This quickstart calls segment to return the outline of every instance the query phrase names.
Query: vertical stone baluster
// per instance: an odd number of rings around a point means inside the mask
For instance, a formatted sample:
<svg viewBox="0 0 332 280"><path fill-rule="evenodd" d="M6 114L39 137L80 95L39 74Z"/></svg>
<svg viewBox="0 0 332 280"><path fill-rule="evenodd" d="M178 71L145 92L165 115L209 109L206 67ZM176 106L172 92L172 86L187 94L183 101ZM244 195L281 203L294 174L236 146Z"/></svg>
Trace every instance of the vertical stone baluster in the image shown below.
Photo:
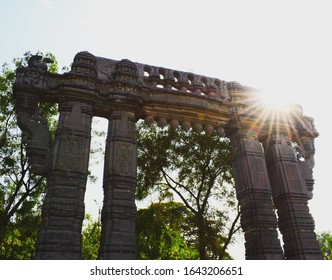
<svg viewBox="0 0 332 280"><path fill-rule="evenodd" d="M299 145L299 148L297 156L299 165L306 183L308 194L308 198L309 200L313 198L314 181L313 173L313 169L315 165L315 161L314 157L315 153L315 139L319 134L316 129L314 123L314 119L310 117L303 115L302 109L298 104L298 110L295 115L296 131L297 141Z"/></svg>
<svg viewBox="0 0 332 280"><path fill-rule="evenodd" d="M316 237L314 230L314 221L309 211L308 202L308 192L305 180L301 171L293 148L286 132L278 131L273 131L270 136L265 140L265 151L268 171L271 183L274 203L278 213L280 230L283 236L285 256L288 259L323 259Z"/></svg>
<svg viewBox="0 0 332 280"><path fill-rule="evenodd" d="M235 179L235 183L237 196L241 210L241 223L245 236L246 259L282 259L284 258L277 232L277 221L272 202L272 197L270 185L262 147L259 141L252 135L250 131L242 131L237 128L230 136L232 147L232 159Z"/></svg>
<svg viewBox="0 0 332 280"><path fill-rule="evenodd" d="M304 177L307 188L308 198L309 200L313 198L313 194L314 184L315 181L313 175L313 169L315 165L314 154L315 154L315 150L314 137L308 137L304 135L300 137L300 145L299 149L300 151L298 155L298 163L302 172L303 177Z"/></svg>
<svg viewBox="0 0 332 280"><path fill-rule="evenodd" d="M32 172L36 174L46 176L49 171L49 166L50 152L52 144L50 130L49 132L47 121L42 114L39 106L39 96L35 93L20 91L15 91L17 120L18 125L22 131L22 140L25 144L26 151Z"/></svg>
<svg viewBox="0 0 332 280"><path fill-rule="evenodd" d="M100 259L136 259L136 235L135 226L136 214L135 195L136 181L137 151L135 125L135 117L134 113L123 111L113 111L109 120L109 125L105 156L104 179L104 200L102 214L102 230L100 254Z"/></svg>
<svg viewBox="0 0 332 280"><path fill-rule="evenodd" d="M41 232L39 236L35 259L81 259L81 235L82 223L84 216L84 197L88 172L88 165L90 145L90 135L92 115L91 106L80 102L63 102L60 106L60 114L59 123L52 150L52 155L51 170L47 175L48 188L43 207Z"/></svg>

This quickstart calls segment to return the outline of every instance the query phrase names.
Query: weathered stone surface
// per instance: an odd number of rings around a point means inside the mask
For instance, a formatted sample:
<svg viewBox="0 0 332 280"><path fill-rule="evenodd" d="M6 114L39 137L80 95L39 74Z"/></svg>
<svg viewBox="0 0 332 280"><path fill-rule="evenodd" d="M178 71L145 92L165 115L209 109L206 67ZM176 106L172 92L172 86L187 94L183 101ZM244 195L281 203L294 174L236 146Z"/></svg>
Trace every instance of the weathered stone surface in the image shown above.
<svg viewBox="0 0 332 280"><path fill-rule="evenodd" d="M211 77L133 62L126 59L119 61L98 57L86 52L80 52L75 56L71 71L62 75L49 73L46 66L49 61L39 56L33 56L26 67L18 68L14 89L17 117L33 172L47 177L48 187L42 214L42 226L38 241L36 259L79 259L81 255L81 231L84 214L84 197L88 168L91 121L93 115L109 119L109 126L105 157L104 180L104 201L102 213L102 231L100 259L136 259L136 247L135 226L136 212L135 197L137 158L135 123L138 119L144 119L148 126L155 122L161 127L168 125L173 129L180 127L186 131L191 129L209 134L215 131L220 135L229 137L232 143L232 156L237 196L241 209L241 223L245 234L247 259L305 259L322 259L314 231L314 223L309 211L307 200L313 197L314 140L318 135L311 118L304 116L301 107L295 106L291 114L276 119L274 115L267 115L258 104L255 91L236 82L227 82ZM56 136L52 142L45 119L40 112L39 104L45 102L59 103L60 116ZM284 252L281 247L276 230L278 226L283 236ZM299 148L295 154L290 141L297 143ZM278 212L279 221L274 213L274 206Z"/></svg>
<svg viewBox="0 0 332 280"><path fill-rule="evenodd" d="M279 222L279 229L283 236L285 255L286 259L323 259L314 231L314 222L307 205L308 196L306 184L299 165L295 156L295 152L292 147L290 142L284 132L277 132L273 131L271 136L267 139L265 147L268 171L270 176L273 195L273 201L278 212Z"/></svg>
<svg viewBox="0 0 332 280"><path fill-rule="evenodd" d="M82 223L84 216L84 198L86 181L88 173L88 164L90 144L90 134L92 114L90 105L77 102L67 102L60 105L60 114L58 130L56 134L53 147L52 168L48 175L48 189L43 207L42 218L42 226L37 246L36 259L80 259L81 255L81 233ZM52 244L52 250L48 249L49 244Z"/></svg>
<svg viewBox="0 0 332 280"><path fill-rule="evenodd" d="M136 249L136 229L135 225L136 213L135 197L137 157L135 122L135 117L134 113L123 111L113 111L109 119L109 126L105 156L104 179L104 203L102 213L102 230L100 254L100 259L135 259L137 254Z"/></svg>
<svg viewBox="0 0 332 280"><path fill-rule="evenodd" d="M257 139L244 137L243 133L238 130L233 132L230 136L232 143L232 157L235 179L236 194L241 208L241 224L245 235L246 259L284 259L283 254L276 230L277 226L277 220L273 210L270 185L266 167L262 148Z"/></svg>

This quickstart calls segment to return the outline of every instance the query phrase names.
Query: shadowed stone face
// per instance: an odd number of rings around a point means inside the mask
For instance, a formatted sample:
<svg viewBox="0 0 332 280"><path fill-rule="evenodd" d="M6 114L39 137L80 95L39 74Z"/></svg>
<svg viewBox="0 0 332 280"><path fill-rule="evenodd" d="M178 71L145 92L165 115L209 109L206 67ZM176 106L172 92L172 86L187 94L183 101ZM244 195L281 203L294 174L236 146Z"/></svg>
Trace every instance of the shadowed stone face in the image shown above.
<svg viewBox="0 0 332 280"><path fill-rule="evenodd" d="M236 191L242 214L241 221L245 235L246 259L322 259L314 231L314 224L306 201L312 197L313 183L312 170L314 166L314 140L318 135L311 118L304 116L301 110L294 110L294 115L278 119L277 124L271 116L261 119L263 109L254 103L256 96L255 91L236 82L227 82L206 76L132 62L126 59L119 61L98 57L86 52L80 52L75 57L70 71L62 75L48 73L47 61L38 56L31 57L28 67L18 68L14 90L18 123L23 133L29 159L34 172L47 177L48 187L42 214L42 225L37 246L36 259L81 259L81 232L84 213L84 198L88 169L92 116L108 118L109 125L105 157L104 180L104 200L102 214L102 230L100 259L135 259L137 254L136 247L135 224L136 215L135 194L137 166L137 151L135 123L138 119L144 119L148 126L155 122L161 127L169 125L173 128L181 127L185 131L192 129L198 132L204 131L208 135L216 131L220 136L229 137L232 143L232 158ZM38 105L43 102L58 103L60 114L57 131L53 141L50 136L45 119L40 112ZM284 248L280 245L277 233L278 226L283 236ZM297 157L291 142L296 142L300 148ZM278 212L278 221L274 211L275 207Z"/></svg>

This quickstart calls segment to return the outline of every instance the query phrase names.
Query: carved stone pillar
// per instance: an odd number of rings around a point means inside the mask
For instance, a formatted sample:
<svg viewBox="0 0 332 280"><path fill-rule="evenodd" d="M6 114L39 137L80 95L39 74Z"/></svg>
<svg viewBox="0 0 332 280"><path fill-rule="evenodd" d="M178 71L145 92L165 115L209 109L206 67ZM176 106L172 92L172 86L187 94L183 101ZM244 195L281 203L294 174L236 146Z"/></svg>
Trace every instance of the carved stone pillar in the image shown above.
<svg viewBox="0 0 332 280"><path fill-rule="evenodd" d="M105 157L104 178L104 200L101 221L102 219L102 231L100 253L100 259L136 259L136 235L135 224L136 216L135 193L136 185L137 147L136 142L135 119L134 113L123 111L113 111L110 117Z"/></svg>
<svg viewBox="0 0 332 280"><path fill-rule="evenodd" d="M232 147L232 158L236 190L237 196L241 210L241 223L245 236L246 259L260 259L279 260L284 258L277 232L277 221L272 202L271 191L269 180L262 147L260 143L250 131L241 131L237 128L230 136Z"/></svg>
<svg viewBox="0 0 332 280"><path fill-rule="evenodd" d="M52 150L51 170L47 175L48 188L43 207L42 216L42 226L37 245L36 255L36 259L81 259L81 235L82 223L84 216L84 197L88 172L88 165L90 145L90 134L92 115L91 106L80 102L63 102L60 106L60 115L58 127Z"/></svg>
<svg viewBox="0 0 332 280"><path fill-rule="evenodd" d="M285 256L288 259L323 259L316 237L314 230L314 222L308 207L308 193L306 183L296 158L295 152L286 133L273 131L270 136L266 139L265 146L265 150L267 166L271 183L274 203L278 213L280 230L283 236Z"/></svg>

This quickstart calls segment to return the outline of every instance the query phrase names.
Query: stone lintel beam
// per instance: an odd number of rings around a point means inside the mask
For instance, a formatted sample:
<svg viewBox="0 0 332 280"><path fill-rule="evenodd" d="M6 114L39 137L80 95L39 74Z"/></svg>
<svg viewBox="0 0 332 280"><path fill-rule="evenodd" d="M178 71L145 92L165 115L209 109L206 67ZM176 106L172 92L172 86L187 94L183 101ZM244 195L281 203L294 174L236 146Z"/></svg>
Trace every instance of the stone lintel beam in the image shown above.
<svg viewBox="0 0 332 280"><path fill-rule="evenodd" d="M170 108L187 108L189 112L193 111L195 115L204 116L207 122L217 122L221 121L220 125L227 124L229 107L232 101L232 87L241 85L234 83L228 83L215 78L154 66L131 62L127 60L118 61L96 57L86 52L81 52L76 55L70 72L62 74L54 74L34 68L28 67L19 68L17 77L14 87L14 92L24 89L38 94L40 102L47 102L58 103L64 100L73 100L92 104L94 115L107 118L113 107L121 104L120 100L126 103L131 103L135 106L143 108L146 104L147 110L151 109L151 104L162 107L168 104ZM211 115L211 111L215 111L215 115ZM216 120L217 115L222 116Z"/></svg>
<svg viewBox="0 0 332 280"><path fill-rule="evenodd" d="M59 102L64 99L82 102L87 102L92 105L95 116L108 118L111 108L124 103L131 104L140 109L143 118L150 115L157 118L159 108L163 108L160 114L163 118L173 114L172 109L180 109L183 118L191 122L196 122L190 119L193 114L200 117L204 115L204 121L214 125L234 127L234 119L240 120L242 124L247 123L251 130L257 130L259 139L263 139L268 135L275 120L275 116L269 119L268 114L257 102L258 95L256 90L242 85L236 82L227 82L214 78L196 74L123 60L119 61L98 57L86 52L80 52L75 56L71 71L63 74L53 74L46 71L44 66L30 66L17 69L17 78L14 85L14 93L21 89L38 94L40 102ZM295 141L298 137L299 130L303 130L317 138L318 133L312 126L298 105L294 105L291 112L279 114L278 121L278 129L287 131Z"/></svg>

